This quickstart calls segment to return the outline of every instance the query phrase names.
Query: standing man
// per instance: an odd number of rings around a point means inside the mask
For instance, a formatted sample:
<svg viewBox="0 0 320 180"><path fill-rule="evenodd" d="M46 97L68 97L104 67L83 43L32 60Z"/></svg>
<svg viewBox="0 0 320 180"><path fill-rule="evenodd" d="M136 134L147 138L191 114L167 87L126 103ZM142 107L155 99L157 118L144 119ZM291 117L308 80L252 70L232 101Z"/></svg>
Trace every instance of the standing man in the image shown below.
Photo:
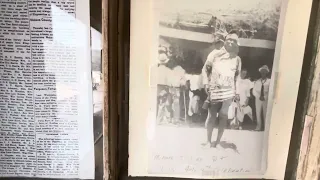
<svg viewBox="0 0 320 180"><path fill-rule="evenodd" d="M239 99L239 95L236 95L236 80L239 73L241 69L241 60L238 55L239 49L239 37L235 34L230 34L226 36L226 40L224 44L224 47L217 51L215 50L210 53L204 66L203 72L205 72L207 62L211 62L212 68L211 73L209 80L205 78L209 78L206 76L204 76L205 88L209 96L210 103L209 107L210 115L209 120L206 125L207 131L207 140L206 145L213 147L219 145L221 139L225 128L226 128L228 119L228 109L234 98ZM216 140L212 145L211 139L214 126L218 119L218 134Z"/></svg>
<svg viewBox="0 0 320 180"><path fill-rule="evenodd" d="M242 68L240 75L237 80L237 86L240 98L240 105L243 106L247 106L249 101L250 95L250 91L253 87L253 83L247 78L247 73L248 73L247 69Z"/></svg>
<svg viewBox="0 0 320 180"><path fill-rule="evenodd" d="M256 113L257 119L257 125L256 130L259 131L262 129L262 122L265 121L267 109L268 96L270 83L270 78L269 80L268 75L270 71L268 67L269 66L264 65L259 69L260 75L261 73L261 78L256 81L254 85L253 92L254 97L255 96Z"/></svg>

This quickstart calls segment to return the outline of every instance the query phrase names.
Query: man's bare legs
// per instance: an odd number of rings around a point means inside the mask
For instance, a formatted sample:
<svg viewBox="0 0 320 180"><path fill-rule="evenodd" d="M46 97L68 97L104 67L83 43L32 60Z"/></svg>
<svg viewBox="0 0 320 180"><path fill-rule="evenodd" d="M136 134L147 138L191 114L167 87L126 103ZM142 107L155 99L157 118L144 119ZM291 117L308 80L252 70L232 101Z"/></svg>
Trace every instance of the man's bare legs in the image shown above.
<svg viewBox="0 0 320 180"><path fill-rule="evenodd" d="M219 118L218 132L216 140L214 144L213 143L213 147L216 147L220 142L223 135L224 131L227 126L228 120L228 110L231 104L233 99L229 99L222 102L221 103L221 107L219 111L218 120Z"/></svg>
<svg viewBox="0 0 320 180"><path fill-rule="evenodd" d="M212 140L211 142L213 130L216 123L217 118L217 114L221 106L221 103L219 102L217 103L211 103L208 110L208 114L206 122L207 136L207 142L205 142L211 146Z"/></svg>
<svg viewBox="0 0 320 180"><path fill-rule="evenodd" d="M212 142L212 136L213 130L217 120L219 120L218 131L217 137L215 142L212 147L216 147L220 142L225 129L227 125L228 115L228 109L232 101L232 99L229 99L222 102L212 103L211 102L209 109L210 112L208 116L210 117L206 123L207 133L207 143L211 144ZM217 117L217 113L219 113L218 118Z"/></svg>
<svg viewBox="0 0 320 180"><path fill-rule="evenodd" d="M205 128L207 128L207 125L210 119L210 115L211 117L210 113L210 109L206 110L208 111L205 123Z"/></svg>

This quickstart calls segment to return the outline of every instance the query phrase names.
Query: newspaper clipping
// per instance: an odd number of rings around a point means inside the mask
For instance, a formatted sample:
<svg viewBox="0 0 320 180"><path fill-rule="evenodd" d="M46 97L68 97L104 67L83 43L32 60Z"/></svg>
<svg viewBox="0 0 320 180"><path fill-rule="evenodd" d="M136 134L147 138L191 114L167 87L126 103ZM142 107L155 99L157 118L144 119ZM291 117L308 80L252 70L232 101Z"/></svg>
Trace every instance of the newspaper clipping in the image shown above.
<svg viewBox="0 0 320 180"><path fill-rule="evenodd" d="M88 179L94 177L94 166L92 118L92 94L90 62L90 52L89 1L63 0L37 1L29 0L0 0L0 115L1 119L0 136L0 177L33 177L56 178L83 178Z"/></svg>
<svg viewBox="0 0 320 180"><path fill-rule="evenodd" d="M263 174L266 168L266 157L264 153L266 146L267 127L269 119L267 115L271 109L268 105L272 99L268 96L272 90L272 70L277 64L274 60L275 47L281 8L281 0L226 0L222 1L214 0L160 0L154 3L153 9L157 22L155 30L158 34L157 41L157 62L156 89L157 103L151 105L155 116L151 119L155 120L154 136L149 143L148 173L158 175L164 174L169 175L212 176L224 176L242 174Z"/></svg>

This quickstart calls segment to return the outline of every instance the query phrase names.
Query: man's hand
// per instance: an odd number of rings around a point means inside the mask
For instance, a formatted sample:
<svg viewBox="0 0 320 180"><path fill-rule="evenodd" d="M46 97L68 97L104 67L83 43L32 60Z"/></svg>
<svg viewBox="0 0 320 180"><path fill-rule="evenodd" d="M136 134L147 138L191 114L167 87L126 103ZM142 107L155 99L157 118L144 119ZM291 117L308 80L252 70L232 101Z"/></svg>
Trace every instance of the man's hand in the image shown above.
<svg viewBox="0 0 320 180"><path fill-rule="evenodd" d="M240 101L240 97L239 94L236 94L235 96L235 100L238 101Z"/></svg>
<svg viewBox="0 0 320 180"><path fill-rule="evenodd" d="M246 101L244 103L245 106L248 106L249 102L249 97L247 97Z"/></svg>
<svg viewBox="0 0 320 180"><path fill-rule="evenodd" d="M207 95L209 95L209 85L207 84L203 86L205 87L204 88Z"/></svg>

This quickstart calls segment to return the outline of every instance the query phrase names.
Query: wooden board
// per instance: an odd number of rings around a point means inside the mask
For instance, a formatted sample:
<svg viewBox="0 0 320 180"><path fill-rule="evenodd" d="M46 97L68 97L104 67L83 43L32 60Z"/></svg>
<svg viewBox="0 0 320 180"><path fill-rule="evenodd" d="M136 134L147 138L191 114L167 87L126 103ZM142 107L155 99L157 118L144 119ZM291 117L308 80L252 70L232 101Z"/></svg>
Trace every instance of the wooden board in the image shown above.
<svg viewBox="0 0 320 180"><path fill-rule="evenodd" d="M109 13L108 6L108 0L102 0L102 58L102 65L103 83L102 83L104 91L103 99L103 148L104 156L103 154L104 174L104 179L107 179L106 180L110 178L110 173L109 166L110 168L109 149L109 117L109 76L108 51L108 34L109 30L108 11Z"/></svg>
<svg viewBox="0 0 320 180"><path fill-rule="evenodd" d="M308 74L308 78L306 79L308 83L307 93L305 99L304 126L302 132L300 151L296 173L296 179L301 180L318 180L320 177L320 130L320 98L320 55L319 53L320 49L319 39L320 31L320 25L319 21L320 15L320 6L319 2L315 2L314 5L315 16L316 22L310 26L311 30L313 29L314 31L310 33L310 46L307 52L307 54L309 50L311 54L304 59L308 62L307 58L310 58L310 62L308 70L304 73Z"/></svg>
<svg viewBox="0 0 320 180"><path fill-rule="evenodd" d="M312 100L311 98L315 92L311 92L312 87L316 80L315 75L316 63L315 65L317 55L319 51L318 41L319 41L320 28L319 24L320 12L319 1L313 1L311 13L308 33L304 59L300 83L295 115L294 123L292 131L292 135L290 145L289 154L287 162L286 173L286 179L292 179L290 180L300 179L304 179L308 180L311 178L306 176L305 172L311 170L316 166L311 166L310 162L311 161L307 160L315 154L311 155L309 150L312 139L314 129L312 124L315 120L313 115L308 113L310 108L310 105L315 99ZM310 179L318 179L316 175Z"/></svg>

